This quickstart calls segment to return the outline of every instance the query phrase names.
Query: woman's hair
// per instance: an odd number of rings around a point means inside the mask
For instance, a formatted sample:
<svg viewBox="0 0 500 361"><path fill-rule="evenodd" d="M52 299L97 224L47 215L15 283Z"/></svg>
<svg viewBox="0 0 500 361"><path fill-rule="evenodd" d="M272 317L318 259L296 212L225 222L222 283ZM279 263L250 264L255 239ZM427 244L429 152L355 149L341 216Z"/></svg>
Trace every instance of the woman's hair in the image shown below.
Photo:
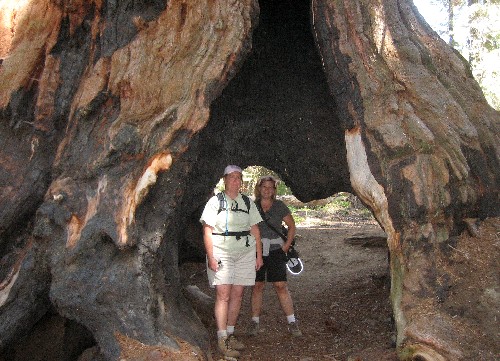
<svg viewBox="0 0 500 361"><path fill-rule="evenodd" d="M275 191L273 195L273 199L276 199L276 191L278 183L278 180L274 177L270 175L269 175L259 178L256 184L254 189L254 193L255 199L260 199L261 197L260 190L260 186L261 186L263 182L270 181L274 183L274 187Z"/></svg>

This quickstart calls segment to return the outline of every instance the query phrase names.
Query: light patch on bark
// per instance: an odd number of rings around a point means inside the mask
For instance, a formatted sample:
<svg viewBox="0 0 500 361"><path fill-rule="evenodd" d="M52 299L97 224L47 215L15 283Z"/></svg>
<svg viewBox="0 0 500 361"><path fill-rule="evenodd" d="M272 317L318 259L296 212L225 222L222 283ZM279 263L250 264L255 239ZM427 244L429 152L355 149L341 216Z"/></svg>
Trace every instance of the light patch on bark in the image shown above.
<svg viewBox="0 0 500 361"><path fill-rule="evenodd" d="M404 264L400 241L400 235L394 228L388 210L388 202L383 188L376 180L370 170L365 147L362 140L359 127L352 129L345 132L345 138L347 154L347 159L350 175L350 182L357 196L365 202L373 211L375 216L387 234L387 240L389 249L391 253L391 297L393 305L395 321L398 326L398 341L403 338L402 331L406 323L404 315L401 308L401 298L402 294L400 285L403 278L404 270Z"/></svg>
<svg viewBox="0 0 500 361"><path fill-rule="evenodd" d="M415 201L418 205L423 206L427 209L436 211L447 207L451 202L451 196L445 187L449 182L449 176L446 159L441 158L433 155L427 155L417 155L415 162L403 168L402 173L407 180L412 183L412 189Z"/></svg>
<svg viewBox="0 0 500 361"><path fill-rule="evenodd" d="M71 219L68 225L67 233L68 235L66 245L69 248L73 248L77 243L81 236L81 232L83 228L93 216L97 213L98 207L101 202L101 195L106 191L107 185L107 177L105 176L99 180L98 187L95 195L92 197L87 196L87 210L83 221L79 219L76 215L72 215Z"/></svg>
<svg viewBox="0 0 500 361"><path fill-rule="evenodd" d="M413 353L412 354L412 360L416 360L443 361L448 361L445 358L431 348L421 344L417 344L419 345L412 345L408 347L417 351Z"/></svg>
<svg viewBox="0 0 500 361"><path fill-rule="evenodd" d="M6 301L7 300L11 290L17 279L19 274L19 268L14 274L12 277L8 277L8 282L4 285L5 284L0 284L0 307L3 306Z"/></svg>
<svg viewBox="0 0 500 361"><path fill-rule="evenodd" d="M393 225L388 212L388 202L383 188L376 180L370 170L364 145L361 138L360 129L356 128L351 131L346 131L345 136L348 163L350 175L350 182L357 195L373 210L376 217L383 227L388 236L388 241L391 251L399 250L399 246Z"/></svg>
<svg viewBox="0 0 500 361"><path fill-rule="evenodd" d="M153 157L150 163L138 181L135 188L131 194L126 195L127 200L124 202L126 205L126 209L120 214L125 214L118 223L119 225L118 233L120 236L120 244L125 245L128 240L128 236L127 227L131 225L134 219L136 209L148 193L151 186L156 183L158 173L169 169L172 164L172 156L168 153L160 153Z"/></svg>
<svg viewBox="0 0 500 361"><path fill-rule="evenodd" d="M11 49L12 43L15 36L15 30L18 26L19 19L26 15L25 14L27 6L30 2L29 0L2 0L0 3L0 27L6 30L1 32L0 33L0 58L4 58L8 54Z"/></svg>
<svg viewBox="0 0 500 361"><path fill-rule="evenodd" d="M66 246L69 248L73 248L76 244L81 234L81 230L83 227L83 222L74 214L73 214L69 222L67 230L67 237Z"/></svg>
<svg viewBox="0 0 500 361"><path fill-rule="evenodd" d="M88 73L83 78L72 105L72 114L77 109L86 107L92 100L96 98L99 92L106 90L109 78L110 68L110 58L100 58L92 69L88 70Z"/></svg>
<svg viewBox="0 0 500 361"><path fill-rule="evenodd" d="M372 33L374 42L378 53L381 54L384 50L386 43L387 30L387 26L384 20L385 18L384 12L380 5L375 2L371 6L371 10L373 13L372 17L373 21L372 25L373 29Z"/></svg>
<svg viewBox="0 0 500 361"><path fill-rule="evenodd" d="M161 171L169 169L172 164L172 156L169 154L159 154L153 158L150 165L143 174L143 175L138 182L136 188L134 192L134 203L137 205L142 201L147 194L151 185L157 182L157 174Z"/></svg>
<svg viewBox="0 0 500 361"><path fill-rule="evenodd" d="M44 70L39 80L39 93L36 100L35 123L36 128L47 132L52 131L53 125L47 123L54 113L57 90L60 84L60 75L59 70L61 66L61 59L52 56L48 56L45 61Z"/></svg>
<svg viewBox="0 0 500 361"><path fill-rule="evenodd" d="M28 252L32 246L32 241L31 237L26 246L19 255L17 259L12 268L5 278L0 284L0 307L2 307L8 298L10 291L18 278L22 263Z"/></svg>

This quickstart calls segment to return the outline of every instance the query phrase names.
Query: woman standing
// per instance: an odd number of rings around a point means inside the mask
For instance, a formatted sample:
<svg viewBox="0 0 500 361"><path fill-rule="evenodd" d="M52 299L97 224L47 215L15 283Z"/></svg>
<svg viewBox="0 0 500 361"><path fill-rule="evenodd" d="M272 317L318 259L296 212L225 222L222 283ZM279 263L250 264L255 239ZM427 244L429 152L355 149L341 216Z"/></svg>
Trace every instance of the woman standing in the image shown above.
<svg viewBox="0 0 500 361"><path fill-rule="evenodd" d="M284 203L276 199L277 180L271 176L266 176L259 179L255 188L255 201L265 221L259 224L260 234L262 238L263 248L263 255L264 265L258 271L256 275L256 281L252 291L252 296L251 300L252 308L252 321L247 334L253 335L257 335L259 331L259 325L265 281L272 282L275 291L278 297L281 307L287 319L288 325L288 331L294 336L302 336L301 332L294 314L293 302L287 286L286 261L286 254L291 246L296 230L295 223L290 211ZM287 239L285 243L275 230L281 230L283 220L288 228Z"/></svg>
<svg viewBox="0 0 500 361"><path fill-rule="evenodd" d="M254 285L256 272L263 265L261 240L258 224L262 219L254 203L250 201L248 197L239 193L242 182L242 171L240 167L233 165L228 165L224 171L224 192L212 197L207 203L200 219L203 226L203 232L207 261L207 273L210 285L216 289L215 316L217 327L218 347L223 356L236 358L240 355L239 351L245 346L234 337L234 329L240 310L244 287Z"/></svg>

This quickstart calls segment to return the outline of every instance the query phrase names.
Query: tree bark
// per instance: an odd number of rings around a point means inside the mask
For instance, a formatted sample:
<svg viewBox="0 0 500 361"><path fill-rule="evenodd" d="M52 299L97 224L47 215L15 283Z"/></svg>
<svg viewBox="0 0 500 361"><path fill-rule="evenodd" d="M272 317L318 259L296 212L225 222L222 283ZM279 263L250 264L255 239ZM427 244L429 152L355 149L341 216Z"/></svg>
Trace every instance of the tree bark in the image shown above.
<svg viewBox="0 0 500 361"><path fill-rule="evenodd" d="M317 84L299 95L319 100L307 116L259 113L260 119L230 114L223 91L236 96L239 105L254 95L244 93L248 82L236 90L226 86L238 73L248 55L264 57L265 45L251 54L253 30L258 24L259 4L252 0L178 2L124 0L119 2L42 0L21 2L0 1L0 10L11 15L0 27L0 170L0 250L2 257L0 293L0 351L10 346L50 309L86 327L92 334L104 358L112 360L129 357L139 344L146 355L168 359L201 360L209 358L208 333L182 293L178 269L182 237L193 237L187 245L196 245L197 214L218 180L218 170L226 163L274 165L305 201L352 189L370 207L387 234L391 254L392 298L400 357L406 360L470 360L479 355L488 360L495 348L478 349L477 335L491 326L487 321L494 307L481 311L482 322L476 323L467 312L455 316L447 310L446 286L460 293L467 284L452 277L460 271L449 251L469 243L458 236L477 222L479 231L492 227L475 220L498 216L499 154L499 113L489 107L465 60L445 44L420 17L409 1L383 0L312 1L310 13L313 31L331 93L317 98ZM478 299L499 288L497 282L481 284ZM496 271L496 264L486 256L484 270ZM285 67L288 59L276 58L277 68ZM287 130L286 135L266 131L271 128ZM303 142L293 141L292 133L305 138ZM253 80L244 73L239 79Z"/></svg>
<svg viewBox="0 0 500 361"><path fill-rule="evenodd" d="M391 257L392 288L391 295L397 327L397 340L401 358L411 360L440 360L477 359L482 352L469 331L477 328L475 320L451 316L439 299L439 278L448 276L439 263L444 258L443 251L465 227L464 217L482 218L498 214L499 146L499 114L488 105L466 62L440 39L419 16L414 6L406 1L318 1L313 1L314 28L331 88L347 124L346 137L347 155L352 185L357 194L372 210L387 234ZM483 355L488 359L495 353L486 351ZM494 262L485 268L496 267Z"/></svg>
<svg viewBox="0 0 500 361"><path fill-rule="evenodd" d="M61 315L81 323L90 330L106 359L120 359L136 342L163 347L166 354L184 353L186 359L205 359L209 343L206 331L182 296L177 269L178 255L176 240L168 239L169 209L175 208L175 194L164 196L161 211L152 220L136 214L161 172L168 172L177 156L184 151L193 135L208 122L209 107L250 47L250 33L255 20L256 5L253 1L209 2L122 1L118 2L57 2L46 0L24 2L11 9L8 1L1 4L17 20L8 28L2 28L2 66L0 76L0 106L2 118L2 182L0 226L4 254L28 247L30 233L17 230L26 220L37 216L32 234L37 247L23 253L2 289L0 348L10 344L40 318L48 299ZM17 236L23 240L16 247L10 240ZM36 290L22 282L38 281ZM32 266L29 260L34 257L44 260Z"/></svg>

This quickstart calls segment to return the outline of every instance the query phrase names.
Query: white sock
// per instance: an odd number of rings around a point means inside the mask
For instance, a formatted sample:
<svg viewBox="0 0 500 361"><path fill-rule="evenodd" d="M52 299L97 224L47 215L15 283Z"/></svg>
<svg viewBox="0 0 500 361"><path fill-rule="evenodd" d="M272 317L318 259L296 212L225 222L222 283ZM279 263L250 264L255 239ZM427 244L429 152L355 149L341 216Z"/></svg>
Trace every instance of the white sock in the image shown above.
<svg viewBox="0 0 500 361"><path fill-rule="evenodd" d="M227 331L225 330L219 330L221 331L217 331L217 336L218 338L227 337Z"/></svg>
<svg viewBox="0 0 500 361"><path fill-rule="evenodd" d="M258 316L253 316L252 319L253 322L258 323L260 322L260 317Z"/></svg>
<svg viewBox="0 0 500 361"><path fill-rule="evenodd" d="M287 316L286 316L288 323L291 323L296 321L295 316L296 315L292 314Z"/></svg>
<svg viewBox="0 0 500 361"><path fill-rule="evenodd" d="M227 334L229 335L234 334L234 332L235 326L227 326Z"/></svg>

